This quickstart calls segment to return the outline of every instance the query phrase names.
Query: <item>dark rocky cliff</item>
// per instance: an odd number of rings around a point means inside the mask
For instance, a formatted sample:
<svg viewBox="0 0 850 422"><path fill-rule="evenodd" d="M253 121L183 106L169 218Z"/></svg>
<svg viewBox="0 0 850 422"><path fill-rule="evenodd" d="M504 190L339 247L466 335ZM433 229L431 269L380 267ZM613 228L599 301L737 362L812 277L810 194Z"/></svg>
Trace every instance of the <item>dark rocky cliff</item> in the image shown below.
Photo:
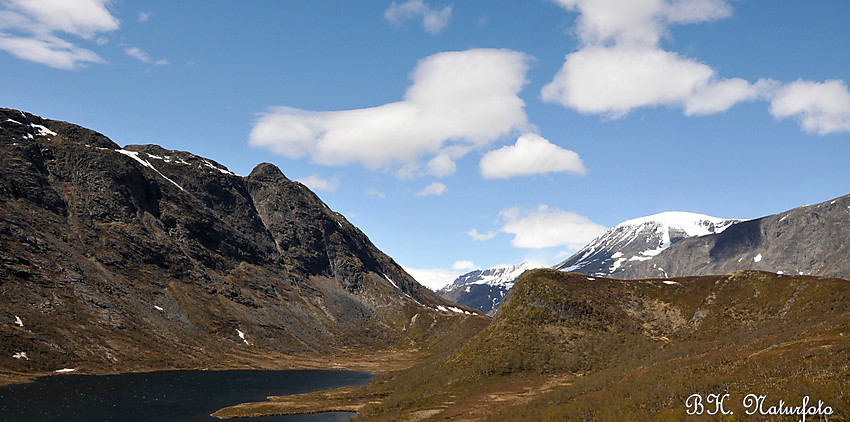
<svg viewBox="0 0 850 422"><path fill-rule="evenodd" d="M225 366L270 354L327 354L351 348L374 349L408 345L422 339L410 337L412 325L467 316L441 311L452 304L423 287L374 246L365 235L299 183L288 180L276 166L261 163L248 177L237 176L216 162L185 152L168 150L150 144L122 148L103 135L81 127L9 109L0 109L0 362L0 369L28 372L73 368L96 371L182 367Z"/></svg>

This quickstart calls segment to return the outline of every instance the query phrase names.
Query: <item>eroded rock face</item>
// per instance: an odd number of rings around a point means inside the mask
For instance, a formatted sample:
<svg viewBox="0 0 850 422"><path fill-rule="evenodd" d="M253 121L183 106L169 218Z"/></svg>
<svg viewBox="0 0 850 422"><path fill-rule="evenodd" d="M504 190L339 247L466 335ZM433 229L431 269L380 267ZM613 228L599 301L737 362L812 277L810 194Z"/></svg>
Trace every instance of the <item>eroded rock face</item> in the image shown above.
<svg viewBox="0 0 850 422"><path fill-rule="evenodd" d="M237 176L215 161L149 144L121 147L97 132L14 110L0 109L0 348L0 368L24 371L41 371L80 366L94 370L208 366L233 359L234 354L325 352L345 347L386 347L403 341L413 315L423 312L449 318L436 307L451 304L423 287L371 243L367 237L300 183L288 180L276 166L261 163L248 177ZM12 356L25 351L27 359Z"/></svg>

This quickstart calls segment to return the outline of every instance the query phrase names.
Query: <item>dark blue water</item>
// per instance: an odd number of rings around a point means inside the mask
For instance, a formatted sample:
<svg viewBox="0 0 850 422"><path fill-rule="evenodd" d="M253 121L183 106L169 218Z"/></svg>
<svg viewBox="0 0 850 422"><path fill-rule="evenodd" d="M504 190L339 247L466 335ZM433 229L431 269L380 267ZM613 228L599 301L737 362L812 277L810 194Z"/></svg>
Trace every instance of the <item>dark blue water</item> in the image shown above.
<svg viewBox="0 0 850 422"><path fill-rule="evenodd" d="M267 396L303 393L346 386L367 384L372 374L363 372L330 370L291 370L287 371L168 371L97 376L89 375L59 375L40 378L31 383L0 387L0 420L7 422L74 421L127 421L204 422L219 421L208 415L221 408L245 402L264 400ZM347 421L354 413L341 412L306 415L243 419L236 420L261 422L280 421L290 422Z"/></svg>

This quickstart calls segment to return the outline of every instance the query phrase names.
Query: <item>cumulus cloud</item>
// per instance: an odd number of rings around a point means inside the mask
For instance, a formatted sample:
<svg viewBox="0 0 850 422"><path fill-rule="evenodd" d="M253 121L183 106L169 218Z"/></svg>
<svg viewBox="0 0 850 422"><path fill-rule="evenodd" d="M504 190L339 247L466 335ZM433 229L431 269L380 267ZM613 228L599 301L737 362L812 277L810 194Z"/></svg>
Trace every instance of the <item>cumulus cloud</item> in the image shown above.
<svg viewBox="0 0 850 422"><path fill-rule="evenodd" d="M457 277L463 274L463 272L444 269L424 269L414 268L406 266L401 267L414 278L418 282L424 286L432 290L438 290L453 282Z"/></svg>
<svg viewBox="0 0 850 422"><path fill-rule="evenodd" d="M144 12L139 12L138 15L138 21L142 23L144 23L148 21L152 15L152 13Z"/></svg>
<svg viewBox="0 0 850 422"><path fill-rule="evenodd" d="M729 17L732 11L725 0L554 0L567 10L581 12L576 24L578 33L585 44L600 44L613 43L629 45L656 45L664 34L668 25L704 22Z"/></svg>
<svg viewBox="0 0 850 422"><path fill-rule="evenodd" d="M641 107L672 106L685 108L686 114L707 114L725 111L737 103L758 98L760 94L759 84L754 85L742 79L720 79L711 67L675 53L655 48L614 46L610 47L589 47L568 55L563 66L553 80L542 89L541 94L544 101L555 102L587 114L600 114L615 118L624 116L634 109Z"/></svg>
<svg viewBox="0 0 850 422"><path fill-rule="evenodd" d="M489 179L498 178L507 178L559 172L569 172L577 174L584 174L586 170L578 154L572 151L553 144L537 134L529 133L520 136L514 145L506 146L496 150L488 152L482 158L479 165L482 176Z"/></svg>
<svg viewBox="0 0 850 422"><path fill-rule="evenodd" d="M307 177L297 179L297 181L303 184L312 190L316 190L327 191L332 192L337 190L340 185L340 181L338 177L333 177L329 179L323 178L317 175L311 175Z"/></svg>
<svg viewBox="0 0 850 422"><path fill-rule="evenodd" d="M91 63L105 63L104 59L92 51L80 47L61 37L60 32L87 40L94 40L96 35L117 30L120 22L108 10L111 0L43 1L19 0L7 0L0 4L0 48L19 58L61 69L75 69Z"/></svg>
<svg viewBox="0 0 850 422"><path fill-rule="evenodd" d="M684 103L684 110L686 115L703 115L714 114L725 111L740 102L769 98L778 83L771 79L760 79L754 84L739 78L733 78L710 83L695 91L693 95L689 96Z"/></svg>
<svg viewBox="0 0 850 422"><path fill-rule="evenodd" d="M446 27L451 17L452 6L445 6L441 9L433 9L422 0L411 0L400 4L393 2L384 14L385 19L394 25L399 26L408 20L421 18L425 31L432 34L438 33Z"/></svg>
<svg viewBox="0 0 850 422"><path fill-rule="evenodd" d="M776 119L783 119L794 116L804 131L821 135L833 133L850 131L850 95L846 84L840 80L829 80L822 83L799 80L781 87L771 101L769 111Z"/></svg>
<svg viewBox="0 0 850 422"><path fill-rule="evenodd" d="M549 84L545 85L540 94L545 101L558 103L586 114L599 114L614 118L623 117L635 108L666 106L683 108L686 115L701 115L722 112L743 101L755 100L760 97L763 84L754 84L739 78L721 79L710 66L672 52L661 49L658 44L670 24L705 22L730 16L732 10L724 0L638 0L626 2L613 0L556 0L567 9L581 12L577 22L578 33L584 44L580 50L566 56L564 65Z"/></svg>
<svg viewBox="0 0 850 422"><path fill-rule="evenodd" d="M478 233L477 229L473 229L466 233L471 236L473 240L478 241L484 241L494 238L497 232L491 231L484 233Z"/></svg>
<svg viewBox="0 0 850 422"><path fill-rule="evenodd" d="M525 83L529 57L522 53L503 49L473 49L464 51L439 53L421 60L411 75L412 83L401 101L369 108L339 111L309 111L288 107L274 107L260 116L250 135L250 143L291 158L309 157L315 163L330 165L360 163L372 169L410 166L414 168L421 157L446 153L448 158L435 157L427 168L436 175L447 175L454 168L448 162L461 156L473 148L488 144L501 136L528 126L524 102L517 95Z"/></svg>
<svg viewBox="0 0 850 422"><path fill-rule="evenodd" d="M459 260L454 263L452 267L453 270L462 271L467 271L474 270L478 268L472 261L466 260Z"/></svg>
<svg viewBox="0 0 850 422"><path fill-rule="evenodd" d="M585 217L577 214L541 204L536 210L528 211L514 207L501 211L500 215L505 222L500 231L515 235L510 244L516 248L539 249L560 246L564 246L576 250L584 246L592 240L606 231L606 227L596 223Z"/></svg>
<svg viewBox="0 0 850 422"><path fill-rule="evenodd" d="M733 11L726 0L553 0L567 10L579 12L575 28L582 44L578 51L566 55L564 64L552 81L542 88L541 97L545 101L559 104L585 114L595 114L613 118L620 118L640 107L681 107L686 115L705 115L723 112L741 102L759 100L770 101L770 112L777 120L794 116L804 131L820 135L850 131L850 102L845 82L832 79L822 83L801 80L785 85L770 79L761 79L754 83L738 78L721 78L713 68L696 60L659 48L660 39L668 36L669 25L706 22L729 17Z"/></svg>
<svg viewBox="0 0 850 422"><path fill-rule="evenodd" d="M417 196L427 196L431 195L438 196L443 194L447 189L446 185L442 183L438 182L433 182L425 187L423 190L417 193Z"/></svg>

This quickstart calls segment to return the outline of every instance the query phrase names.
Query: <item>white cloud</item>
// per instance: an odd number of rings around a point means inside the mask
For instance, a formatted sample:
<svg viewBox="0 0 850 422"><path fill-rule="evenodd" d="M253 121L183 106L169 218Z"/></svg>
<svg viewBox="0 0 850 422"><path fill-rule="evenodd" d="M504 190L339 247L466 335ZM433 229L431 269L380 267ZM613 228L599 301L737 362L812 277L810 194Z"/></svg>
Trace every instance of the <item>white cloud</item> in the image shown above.
<svg viewBox="0 0 850 422"><path fill-rule="evenodd" d="M327 191L332 192L337 190L340 184L340 181L338 177L335 177L328 179L323 178L317 175L311 175L304 178L295 179L299 182L303 184L312 190L316 190Z"/></svg>
<svg viewBox="0 0 850 422"><path fill-rule="evenodd" d="M423 190L417 193L417 196L424 196L433 195L438 196L443 194L447 189L446 185L442 183L438 182L433 182L425 187Z"/></svg>
<svg viewBox="0 0 850 422"><path fill-rule="evenodd" d="M111 0L43 1L19 0L7 0L0 4L0 48L19 58L43 64L60 69L75 69L91 63L106 63L101 57L92 51L79 47L59 36L59 32L90 40L94 39L97 34L117 30L120 22L108 11Z"/></svg>
<svg viewBox="0 0 850 422"><path fill-rule="evenodd" d="M454 174L456 171L456 164L445 152L437 155L431 160L427 164L429 174L439 177L448 176Z"/></svg>
<svg viewBox="0 0 850 422"><path fill-rule="evenodd" d="M665 106L685 107L686 114L706 114L724 111L739 102L758 98L759 92L754 85L741 79L719 79L713 69L706 65L674 53L651 47L594 47L585 48L567 56L564 65L552 81L541 90L543 100L561 104L587 114L600 114L615 118L624 116L635 108Z"/></svg>
<svg viewBox="0 0 850 422"><path fill-rule="evenodd" d="M432 290L438 290L453 282L457 277L463 274L463 272L444 269L419 269L406 266L401 267L412 276L419 283Z"/></svg>
<svg viewBox="0 0 850 422"><path fill-rule="evenodd" d="M372 188L367 191L366 190L366 195L375 197L383 199L386 197L386 194L373 188Z"/></svg>
<svg viewBox="0 0 850 422"><path fill-rule="evenodd" d="M84 49L57 37L49 36L44 36L40 38L16 37L5 36L0 32L0 49L4 50L21 59L43 64L59 69L70 70L82 67L89 63L107 63L100 56L90 50Z"/></svg>
<svg viewBox="0 0 850 422"><path fill-rule="evenodd" d="M592 240L606 231L606 227L593 222L584 216L544 205L540 205L536 210L530 212L514 207L504 210L500 214L505 223L500 230L506 233L514 234L511 244L518 248L539 249L560 246L564 246L576 250L584 246Z"/></svg>
<svg viewBox="0 0 850 422"><path fill-rule="evenodd" d="M410 166L415 169L419 158L451 151L450 158L456 159L475 147L483 146L508 133L528 126L523 100L517 95L524 85L529 56L512 50L474 49L464 51L439 53L421 60L411 75L413 82L401 101L370 108L327 112L306 111L289 107L275 107L260 116L250 135L251 145L264 147L290 158L310 157L313 162L328 165L341 165L358 162L372 169ZM450 168L442 157L429 167L432 172L447 172Z"/></svg>
<svg viewBox="0 0 850 422"><path fill-rule="evenodd" d="M410 19L422 18L423 26L426 32L433 34L439 33L448 23L451 17L452 6L445 6L441 9L433 9L422 0L411 0L400 4L393 2L384 14L385 19L394 25L399 26L406 21Z"/></svg>
<svg viewBox="0 0 850 422"><path fill-rule="evenodd" d="M127 55L136 59L142 62L147 63L152 62L148 54L142 50L136 47L126 47L124 51Z"/></svg>
<svg viewBox="0 0 850 422"><path fill-rule="evenodd" d="M474 270L478 268L472 261L466 260L460 260L455 262L452 266L452 270L463 271L467 271Z"/></svg>
<svg viewBox="0 0 850 422"><path fill-rule="evenodd" d="M144 63L153 63L154 66L161 66L171 64L168 60L161 59L154 62L146 52L137 47L128 46L124 50L125 54L138 60Z"/></svg>
<svg viewBox="0 0 850 422"><path fill-rule="evenodd" d="M558 260L559 261L569 257L573 255L574 252L564 251L559 251L553 258L554 260Z"/></svg>
<svg viewBox="0 0 850 422"><path fill-rule="evenodd" d="M684 115L703 115L714 114L725 111L740 102L768 98L778 82L768 79L760 79L754 84L739 78L734 78L713 82L694 92L694 94L687 98L684 104Z"/></svg>
<svg viewBox="0 0 850 422"><path fill-rule="evenodd" d="M545 101L558 103L586 114L598 114L614 118L626 116L633 109L643 107L682 107L685 115L705 115L723 112L740 102L758 100L770 101L770 113L777 119L795 117L803 131L820 135L850 131L850 97L845 82L833 79L822 83L801 80L785 85L770 79L760 79L754 84L740 78L722 79L710 66L659 48L659 41L667 35L669 25L712 21L730 16L733 11L726 0L554 0L567 10L580 12L575 28L582 42L582 48L566 56L564 64L553 80L542 89L541 96Z"/></svg>
<svg viewBox="0 0 850 422"><path fill-rule="evenodd" d="M496 150L486 153L482 158L479 165L482 176L489 179L498 178L506 178L558 172L571 172L577 174L585 174L585 168L578 154L572 151L553 144L537 134L529 133L519 137L514 145L506 146Z"/></svg>
<svg viewBox="0 0 850 422"><path fill-rule="evenodd" d="M119 28L119 22L106 8L111 4L111 0L82 0L68 1L56 0L44 1L22 0L5 0L5 5L7 10L13 13L19 13L33 20L39 26L36 30L48 29L52 32L59 31L82 37L90 40L96 33L112 31Z"/></svg>
<svg viewBox="0 0 850 422"><path fill-rule="evenodd" d="M148 21L152 15L152 13L144 12L139 12L138 15L138 21L142 23L144 23Z"/></svg>
<svg viewBox="0 0 850 422"><path fill-rule="evenodd" d="M466 233L471 236L473 240L478 241L485 241L493 238L496 234L493 230L485 233L478 233L477 229L473 229Z"/></svg>
<svg viewBox="0 0 850 422"><path fill-rule="evenodd" d="M822 83L798 80L779 89L771 101L769 110L772 116L778 119L784 119L790 117L796 117L800 126L807 132L822 135L833 133L850 131L850 95L846 84L840 80L828 80Z"/></svg>
<svg viewBox="0 0 850 422"><path fill-rule="evenodd" d="M686 115L702 115L723 112L740 102L754 100L764 96L761 90L767 87L762 83L752 84L740 78L728 79L719 78L714 69L693 59L659 48L659 41L664 36L669 25L710 21L731 16L731 8L725 0L636 0L627 2L615 0L555 0L564 8L581 12L577 22L577 31L584 44L580 50L567 55L564 64L553 80L542 89L541 96L545 101L558 103L586 114L599 114L614 118L623 117L635 108L667 106L683 108Z"/></svg>
<svg viewBox="0 0 850 422"><path fill-rule="evenodd" d="M578 33L585 44L608 44L613 43L631 45L654 45L658 43L669 24L706 22L731 16L732 9L724 0L554 0L567 10L581 12L577 22Z"/></svg>

